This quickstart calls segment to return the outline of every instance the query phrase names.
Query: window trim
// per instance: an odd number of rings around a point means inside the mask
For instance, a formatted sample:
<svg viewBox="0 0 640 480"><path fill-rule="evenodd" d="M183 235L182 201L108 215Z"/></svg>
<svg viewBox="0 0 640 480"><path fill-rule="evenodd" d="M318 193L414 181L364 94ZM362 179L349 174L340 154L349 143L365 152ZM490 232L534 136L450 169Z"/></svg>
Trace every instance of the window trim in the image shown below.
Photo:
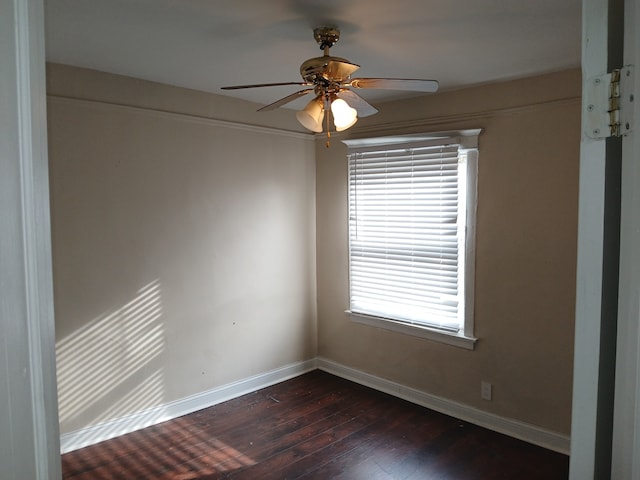
<svg viewBox="0 0 640 480"><path fill-rule="evenodd" d="M353 322L439 342L467 349L473 350L478 339L474 335L475 260L476 215L477 209L477 181L478 139L481 129L470 129L453 131L369 138L343 140L350 152L377 149L381 146L402 144L408 146L415 143L425 144L457 143L466 155L466 176L467 180L466 199L466 220L464 271L465 297L463 326L458 332L422 325L413 324L394 319L348 310L344 311Z"/></svg>
<svg viewBox="0 0 640 480"><path fill-rule="evenodd" d="M426 326L407 323L392 319L383 317L379 317L358 312L353 312L349 310L344 312L349 315L351 321L360 324L384 329L399 333L435 341L446 344L470 350L474 349L475 344L478 340L477 338L464 333L444 330Z"/></svg>

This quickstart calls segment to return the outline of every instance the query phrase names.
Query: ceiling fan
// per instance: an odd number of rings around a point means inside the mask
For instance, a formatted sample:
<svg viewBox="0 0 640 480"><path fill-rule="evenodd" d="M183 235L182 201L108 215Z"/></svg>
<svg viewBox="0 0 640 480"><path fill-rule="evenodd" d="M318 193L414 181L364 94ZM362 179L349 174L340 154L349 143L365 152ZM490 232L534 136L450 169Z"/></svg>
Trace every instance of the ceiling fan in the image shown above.
<svg viewBox="0 0 640 480"><path fill-rule="evenodd" d="M382 89L414 91L428 93L437 92L438 82L434 80L387 78L350 78L359 66L343 58L331 56L329 50L340 38L339 28L323 26L314 29L314 38L324 52L323 56L311 58L302 63L300 70L303 81L244 85L222 87L223 90L228 90L293 85L308 87L291 94L259 109L258 111L268 111L284 105L302 96L313 93L314 97L303 110L297 112L297 119L304 127L314 132L323 132L323 119L329 136L329 116L324 113L330 111L336 131L343 131L355 124L359 116L364 117L375 114L378 110L352 90L363 89Z"/></svg>

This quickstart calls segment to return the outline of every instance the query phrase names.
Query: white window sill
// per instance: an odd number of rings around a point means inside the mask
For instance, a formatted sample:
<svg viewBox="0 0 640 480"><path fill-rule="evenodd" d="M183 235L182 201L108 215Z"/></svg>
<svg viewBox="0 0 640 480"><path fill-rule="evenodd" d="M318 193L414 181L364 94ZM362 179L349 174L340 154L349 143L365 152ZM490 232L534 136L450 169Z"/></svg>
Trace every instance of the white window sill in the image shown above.
<svg viewBox="0 0 640 480"><path fill-rule="evenodd" d="M450 332L424 326L415 325L380 317L373 316L347 310L346 312L350 317L351 321L357 323L380 328L404 334L427 339L451 345L469 350L473 350L478 339L456 332Z"/></svg>

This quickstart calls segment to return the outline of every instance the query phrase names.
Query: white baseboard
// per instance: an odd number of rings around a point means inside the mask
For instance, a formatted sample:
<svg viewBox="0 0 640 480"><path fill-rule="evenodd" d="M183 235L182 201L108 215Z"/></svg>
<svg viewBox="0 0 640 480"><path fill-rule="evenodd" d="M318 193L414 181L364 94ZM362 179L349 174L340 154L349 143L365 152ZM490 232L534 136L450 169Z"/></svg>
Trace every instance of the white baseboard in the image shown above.
<svg viewBox="0 0 640 480"><path fill-rule="evenodd" d="M392 395L439 412L459 419L560 453L568 455L570 448L570 440L568 436L516 420L502 417L417 390L319 357L316 362L319 369L346 379Z"/></svg>
<svg viewBox="0 0 640 480"><path fill-rule="evenodd" d="M502 417L436 396L321 358L313 359L289 365L257 375L150 409L103 423L61 435L61 453L65 453L191 413L303 374L317 368L327 372L459 419L471 423L568 455L570 448L570 440L567 436L516 420Z"/></svg>
<svg viewBox="0 0 640 480"><path fill-rule="evenodd" d="M257 375L172 402L130 415L61 435L61 453L65 453L112 438L191 413L292 378L317 368L316 358L309 360L289 365Z"/></svg>

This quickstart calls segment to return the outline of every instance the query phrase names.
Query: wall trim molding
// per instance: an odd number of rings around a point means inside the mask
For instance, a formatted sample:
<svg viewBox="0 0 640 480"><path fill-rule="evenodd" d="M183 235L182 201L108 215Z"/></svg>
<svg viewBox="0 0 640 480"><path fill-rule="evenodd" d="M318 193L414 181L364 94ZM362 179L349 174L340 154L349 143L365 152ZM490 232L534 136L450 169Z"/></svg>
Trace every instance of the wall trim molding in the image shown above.
<svg viewBox="0 0 640 480"><path fill-rule="evenodd" d="M568 436L520 421L499 416L378 377L324 358L319 357L281 367L175 401L123 417L61 435L60 440L62 454L191 413L287 380L316 369L322 370L326 372L456 418L560 453L568 455L570 448L570 440Z"/></svg>
<svg viewBox="0 0 640 480"><path fill-rule="evenodd" d="M367 138L375 136L387 136L399 131L407 134L418 132L422 133L429 132L435 128L440 130L447 125L458 125L466 122L479 121L502 116L506 116L546 109L551 109L570 105L581 106L581 96L564 98L554 99L535 103L505 107L499 107L494 109L459 113L457 114L435 116L419 119L356 127L342 132L332 132L332 138L339 140ZM319 133L315 136L321 137L323 133Z"/></svg>
<svg viewBox="0 0 640 480"><path fill-rule="evenodd" d="M279 129L278 128L253 125L227 120L223 120L192 114L132 105L123 104L99 100L48 94L47 97L48 100L62 105L67 104L92 104L98 106L120 110L149 114L162 118L170 118L200 124L217 127L236 129L249 132L275 135L303 140L314 141L314 136L310 134Z"/></svg>
<svg viewBox="0 0 640 480"><path fill-rule="evenodd" d="M291 364L234 382L172 402L116 419L61 435L60 440L62 454L90 445L194 412L301 375L317 368L317 359L312 359Z"/></svg>
<svg viewBox="0 0 640 480"><path fill-rule="evenodd" d="M0 261L2 265L3 290L0 296L1 323L0 330L3 368L0 377L0 414L3 418L0 445L0 460L3 478L31 478L35 480L55 480L61 478L60 457L58 453L59 429L56 387L53 291L45 85L44 1L40 0L3 0L0 4L0 28L3 32L3 41L0 50L2 97L0 101L0 142L3 146L0 171L3 219L7 226L0 236Z"/></svg>
<svg viewBox="0 0 640 480"><path fill-rule="evenodd" d="M320 357L316 361L319 369L346 379L403 399L450 416L533 444L567 455L569 454L570 440L568 436L517 420L503 417L490 413L409 387L343 365L324 358Z"/></svg>
<svg viewBox="0 0 640 480"><path fill-rule="evenodd" d="M356 127L347 132L332 132L332 136L337 140L341 140L352 138L367 138L373 136L387 135L391 132L399 131L410 132L416 130L427 130L436 126L455 124L462 122L515 114L545 108L553 108L568 105L580 105L581 97L568 97L566 98L554 99L538 103L499 108L487 111L471 112L406 121L389 123L381 125L377 124L365 127ZM321 138L327 133L310 134L254 125L179 112L124 104L93 99L52 94L47 94L47 99L62 104L84 103L157 115L159 117L180 119L206 125L227 128L231 128L256 133L265 133L310 141Z"/></svg>

